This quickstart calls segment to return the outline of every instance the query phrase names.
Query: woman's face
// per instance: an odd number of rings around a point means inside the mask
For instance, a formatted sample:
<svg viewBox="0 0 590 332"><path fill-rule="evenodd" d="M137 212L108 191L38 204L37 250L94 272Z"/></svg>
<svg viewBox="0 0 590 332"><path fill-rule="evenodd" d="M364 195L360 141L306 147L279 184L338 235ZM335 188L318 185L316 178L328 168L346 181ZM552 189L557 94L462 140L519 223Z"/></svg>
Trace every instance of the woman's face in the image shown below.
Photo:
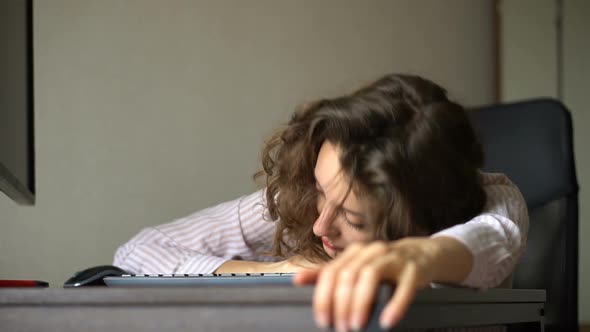
<svg viewBox="0 0 590 332"><path fill-rule="evenodd" d="M313 226L313 231L316 236L320 237L323 243L323 248L330 257L335 257L348 245L354 242L367 241L372 239L366 219L366 214L362 207L361 202L353 190L350 190L350 182L342 172L339 157L339 149L329 141L325 141L320 149L315 169L316 186L318 194L317 205L319 216Z"/></svg>

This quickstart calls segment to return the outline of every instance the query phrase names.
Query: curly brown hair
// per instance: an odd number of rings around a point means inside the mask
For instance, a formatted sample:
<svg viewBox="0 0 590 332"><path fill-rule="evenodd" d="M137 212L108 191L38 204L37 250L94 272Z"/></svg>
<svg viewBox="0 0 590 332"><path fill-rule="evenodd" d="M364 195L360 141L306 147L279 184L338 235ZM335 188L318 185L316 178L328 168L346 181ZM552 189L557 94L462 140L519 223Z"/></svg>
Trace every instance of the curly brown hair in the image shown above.
<svg viewBox="0 0 590 332"><path fill-rule="evenodd" d="M300 254L314 261L330 259L322 248L321 240L312 233L313 225L318 216L314 169L320 148L326 140L339 147L341 166L353 189L366 203L374 239L393 240L406 236L430 234L469 220L481 212L486 198L479 176L479 170L483 163L483 151L464 108L448 99L446 91L435 83L417 76L397 74L390 74L350 94L341 97L320 100L306 105L295 111L287 126L275 132L264 147L262 162L263 169L255 177L265 177L267 207L271 219L277 222L274 254L280 256Z"/></svg>

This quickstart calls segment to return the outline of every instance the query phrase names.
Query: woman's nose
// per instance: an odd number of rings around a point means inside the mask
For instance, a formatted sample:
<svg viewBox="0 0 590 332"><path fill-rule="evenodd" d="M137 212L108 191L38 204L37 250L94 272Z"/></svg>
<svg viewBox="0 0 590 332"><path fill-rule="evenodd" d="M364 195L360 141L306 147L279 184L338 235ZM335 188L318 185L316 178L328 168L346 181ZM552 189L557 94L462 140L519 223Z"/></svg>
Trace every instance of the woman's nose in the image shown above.
<svg viewBox="0 0 590 332"><path fill-rule="evenodd" d="M328 204L322 204L321 208L320 213L313 226L313 231L315 235L319 237L323 236L332 235L331 233L335 230L332 228L335 215L336 209ZM320 208L319 204L317 208Z"/></svg>

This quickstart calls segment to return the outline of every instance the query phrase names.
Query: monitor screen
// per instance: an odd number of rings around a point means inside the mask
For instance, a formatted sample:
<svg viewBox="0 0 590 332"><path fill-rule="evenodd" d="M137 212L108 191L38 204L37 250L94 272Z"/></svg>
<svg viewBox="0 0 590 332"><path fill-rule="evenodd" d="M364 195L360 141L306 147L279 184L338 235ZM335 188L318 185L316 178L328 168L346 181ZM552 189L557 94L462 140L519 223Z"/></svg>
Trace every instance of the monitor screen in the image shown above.
<svg viewBox="0 0 590 332"><path fill-rule="evenodd" d="M32 0L0 0L0 7L0 173L0 190L18 203L32 205L35 201L34 134L33 115L34 100L33 87L32 10Z"/></svg>

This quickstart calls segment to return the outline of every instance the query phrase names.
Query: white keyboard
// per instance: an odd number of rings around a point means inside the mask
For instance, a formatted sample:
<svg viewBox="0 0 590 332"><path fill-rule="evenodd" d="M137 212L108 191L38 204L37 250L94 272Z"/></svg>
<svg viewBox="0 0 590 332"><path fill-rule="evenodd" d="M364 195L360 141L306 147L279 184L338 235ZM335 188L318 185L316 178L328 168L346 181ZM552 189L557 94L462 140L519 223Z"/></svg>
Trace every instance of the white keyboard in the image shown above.
<svg viewBox="0 0 590 332"><path fill-rule="evenodd" d="M263 285L291 285L293 277L296 273L224 273L220 274L126 274L116 277L105 277L104 280L107 286L116 287L176 287L199 286L208 286L215 285L224 286Z"/></svg>

